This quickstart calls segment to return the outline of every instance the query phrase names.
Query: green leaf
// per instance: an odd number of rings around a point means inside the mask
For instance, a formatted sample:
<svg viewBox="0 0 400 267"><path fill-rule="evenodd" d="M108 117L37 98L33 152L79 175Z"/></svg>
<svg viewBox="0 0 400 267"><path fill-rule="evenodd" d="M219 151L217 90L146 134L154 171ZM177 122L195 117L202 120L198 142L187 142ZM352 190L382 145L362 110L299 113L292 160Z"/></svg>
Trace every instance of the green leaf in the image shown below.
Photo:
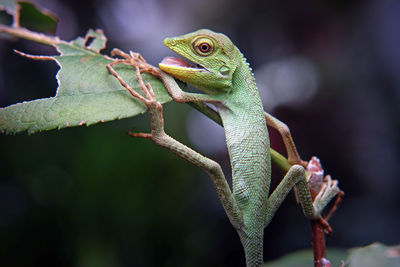
<svg viewBox="0 0 400 267"><path fill-rule="evenodd" d="M346 266L353 267L377 267L375 266L384 267L400 267L400 245L394 246L387 246L380 243L374 243L368 246L352 249L351 248L350 253L346 261Z"/></svg>
<svg viewBox="0 0 400 267"><path fill-rule="evenodd" d="M106 39L101 30L89 31L85 38L78 38L68 43L64 41L56 46L61 55L52 57L60 66L57 76L59 86L55 97L48 98L15 104L4 108L0 108L0 130L8 134L13 134L23 131L30 133L58 128L59 129L72 126L89 125L96 123L131 117L146 112L145 106L129 94L125 88L121 86L116 78L108 72L106 65L111 62L109 58L98 53L105 45ZM121 64L113 67L127 83L134 89L141 92L136 76L135 70L130 66ZM144 81L151 84L160 103L168 103L171 99L162 83L154 77L148 74L143 74Z"/></svg>
<svg viewBox="0 0 400 267"><path fill-rule="evenodd" d="M19 12L20 12L20 26L39 32L50 33L55 33L58 22L58 18L53 14L49 11L44 9L40 9L33 4L28 2L21 2L17 4L19 4L20 8Z"/></svg>

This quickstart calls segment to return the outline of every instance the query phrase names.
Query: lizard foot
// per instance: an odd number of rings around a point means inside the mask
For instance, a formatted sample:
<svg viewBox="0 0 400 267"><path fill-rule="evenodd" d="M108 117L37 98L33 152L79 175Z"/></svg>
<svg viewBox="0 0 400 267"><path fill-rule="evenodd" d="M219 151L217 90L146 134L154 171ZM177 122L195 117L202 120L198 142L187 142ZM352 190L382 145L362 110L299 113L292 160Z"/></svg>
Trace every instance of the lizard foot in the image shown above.
<svg viewBox="0 0 400 267"><path fill-rule="evenodd" d="M323 227L324 231L328 234L332 234L332 229L329 224L328 221L331 216L336 209L341 200L344 193L338 188L337 184L338 184L337 180L332 180L329 174L325 178L320 191L315 198L313 203L315 215L317 215L320 222ZM323 217L321 215L322 211L328 204L336 195L338 196L334 204L330 210L327 216Z"/></svg>
<svg viewBox="0 0 400 267"><path fill-rule="evenodd" d="M323 227L325 233L330 234L328 235L332 234L333 231L328 222L328 221L336 210L344 195L344 192L340 190L337 195L335 202L331 208L328 214L324 217L320 216L319 219L320 222Z"/></svg>
<svg viewBox="0 0 400 267"><path fill-rule="evenodd" d="M331 175L326 175L321 189L315 198L313 202L314 210L317 215L321 214L322 211L327 205L340 191L337 180L332 180L330 176Z"/></svg>
<svg viewBox="0 0 400 267"><path fill-rule="evenodd" d="M319 220L324 229L326 233L330 234L332 232L332 228L329 226L328 221L331 216L336 209L342 198L344 192L339 189L337 180L333 180L329 174L324 177L324 171L321 164L319 159L316 157L312 157L307 166L307 170L310 174L307 180L309 190L312 196L313 201L314 213L315 219ZM322 211L335 196L337 196L337 198L326 217L321 216Z"/></svg>

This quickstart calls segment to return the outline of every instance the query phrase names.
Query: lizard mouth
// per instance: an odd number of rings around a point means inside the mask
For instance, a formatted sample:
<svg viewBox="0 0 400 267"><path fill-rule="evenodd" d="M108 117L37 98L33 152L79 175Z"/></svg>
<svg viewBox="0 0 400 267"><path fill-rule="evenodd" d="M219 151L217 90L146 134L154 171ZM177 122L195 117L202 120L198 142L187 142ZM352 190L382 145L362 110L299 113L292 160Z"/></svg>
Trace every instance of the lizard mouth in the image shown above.
<svg viewBox="0 0 400 267"><path fill-rule="evenodd" d="M206 69L202 66L198 64L191 64L184 60L180 58L169 57L165 57L159 64L161 69L164 70L165 68L165 70L173 68L181 68L186 69L188 68L196 70L204 70Z"/></svg>

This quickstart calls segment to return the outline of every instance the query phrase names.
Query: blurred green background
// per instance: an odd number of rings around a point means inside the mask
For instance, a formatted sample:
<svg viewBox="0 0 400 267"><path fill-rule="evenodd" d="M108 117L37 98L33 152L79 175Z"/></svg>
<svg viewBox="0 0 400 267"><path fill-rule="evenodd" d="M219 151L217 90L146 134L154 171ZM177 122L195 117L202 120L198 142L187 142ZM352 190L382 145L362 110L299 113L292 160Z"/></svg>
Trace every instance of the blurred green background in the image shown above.
<svg viewBox="0 0 400 267"><path fill-rule="evenodd" d="M113 47L140 52L151 64L156 64L165 56L174 54L162 45L163 38L183 34L201 28L207 28L226 33L247 57L254 71L267 110L289 125L300 153L305 160L316 154L321 160L326 171L339 181L347 196L330 222L335 234L326 240L329 247L349 248L379 241L390 245L400 242L399 181L400 26L400 2L395 0L367 1L293 1L242 1L217 0L189 1L180 0L50 1L35 1L57 14L60 20L56 34L66 40L84 35L89 28L102 28L109 39L107 54ZM149 127L147 114L130 119L91 126L39 133L34 135L0 136L0 266L244 266L244 257L239 239L226 217L208 177L200 170L148 140L132 139L125 134L126 130L147 131ZM35 54L54 54L53 49L26 41L0 38L0 106L54 95L57 87L55 76L58 68L54 62L34 62L13 53L13 49ZM170 103L165 106L167 133L220 162L228 178L230 170L221 129L185 105ZM311 247L310 228L291 194L265 232L264 260L271 260L293 251ZM272 146L283 153L283 148L277 132L271 131ZM273 168L274 185L282 178L282 172Z"/></svg>

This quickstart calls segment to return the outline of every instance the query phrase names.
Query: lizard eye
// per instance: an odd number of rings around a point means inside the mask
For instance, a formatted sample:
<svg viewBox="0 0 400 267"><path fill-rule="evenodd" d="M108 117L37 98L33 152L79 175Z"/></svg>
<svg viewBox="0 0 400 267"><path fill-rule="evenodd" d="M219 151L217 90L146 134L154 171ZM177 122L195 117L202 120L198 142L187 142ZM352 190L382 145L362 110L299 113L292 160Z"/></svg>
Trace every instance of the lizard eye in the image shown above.
<svg viewBox="0 0 400 267"><path fill-rule="evenodd" d="M206 38L200 38L195 41L193 46L197 54L204 56L210 55L213 51L213 43L210 39Z"/></svg>
<svg viewBox="0 0 400 267"><path fill-rule="evenodd" d="M202 43L199 45L199 49L202 53L206 53L210 51L211 50L211 46L207 43Z"/></svg>

